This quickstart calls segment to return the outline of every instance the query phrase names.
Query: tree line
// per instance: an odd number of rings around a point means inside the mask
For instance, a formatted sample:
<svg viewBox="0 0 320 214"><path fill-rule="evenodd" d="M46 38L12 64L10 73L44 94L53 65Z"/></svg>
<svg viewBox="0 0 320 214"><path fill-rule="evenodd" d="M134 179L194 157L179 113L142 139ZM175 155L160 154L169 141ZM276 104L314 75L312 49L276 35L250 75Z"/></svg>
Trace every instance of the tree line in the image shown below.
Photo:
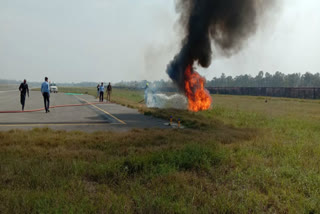
<svg viewBox="0 0 320 214"><path fill-rule="evenodd" d="M304 74L299 73L287 74L282 73L278 71L273 74L266 72L260 71L256 76L252 76L247 74L233 77L231 76L226 76L223 72L220 77L215 77L211 80L207 80L206 87L320 87L320 74L318 73L313 74L309 72L307 72ZM139 88L144 89L147 83L151 83L153 87L158 88L175 88L174 84L169 79L168 81L161 79L163 80L159 80L151 82L146 80L136 81L123 81L112 84L119 87ZM98 83L96 82L81 82L79 83L56 83L60 86L75 87L96 87ZM0 79L0 84L20 84L22 81ZM32 86L38 86L42 83L36 82L27 82Z"/></svg>
<svg viewBox="0 0 320 214"><path fill-rule="evenodd" d="M207 82L206 86L209 87L320 87L320 74L318 73L313 74L307 71L305 74L296 73L290 74L285 74L278 71L273 75L267 72L260 71L255 77L245 74L246 75L241 75L234 77L226 76L223 72L220 77L215 77L211 80Z"/></svg>

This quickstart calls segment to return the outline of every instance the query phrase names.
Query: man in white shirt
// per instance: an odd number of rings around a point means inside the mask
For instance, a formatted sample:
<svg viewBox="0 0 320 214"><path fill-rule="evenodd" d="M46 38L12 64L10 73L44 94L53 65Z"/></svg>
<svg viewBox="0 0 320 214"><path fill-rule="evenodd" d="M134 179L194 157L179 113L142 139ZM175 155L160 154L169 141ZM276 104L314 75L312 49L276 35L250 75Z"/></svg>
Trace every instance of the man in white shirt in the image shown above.
<svg viewBox="0 0 320 214"><path fill-rule="evenodd" d="M104 86L102 81L99 89L100 96L99 99L100 102L103 102L104 96Z"/></svg>

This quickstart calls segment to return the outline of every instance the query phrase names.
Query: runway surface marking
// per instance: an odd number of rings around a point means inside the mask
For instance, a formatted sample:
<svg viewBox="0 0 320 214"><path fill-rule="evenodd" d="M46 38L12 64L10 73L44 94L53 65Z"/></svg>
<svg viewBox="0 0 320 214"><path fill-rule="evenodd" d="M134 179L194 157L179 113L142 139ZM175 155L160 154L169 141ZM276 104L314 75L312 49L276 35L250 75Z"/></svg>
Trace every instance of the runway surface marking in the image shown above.
<svg viewBox="0 0 320 214"><path fill-rule="evenodd" d="M113 115L106 111L100 108L86 100L77 96L74 97L78 97L77 98L84 101L97 109L106 114L110 116L122 124L126 124L126 123Z"/></svg>
<svg viewBox="0 0 320 214"><path fill-rule="evenodd" d="M48 123L44 124L38 123L40 124L18 124L2 125L0 123L0 127L26 127L41 126L45 126L43 125L50 126L89 126L87 125L99 126L111 124L116 125L118 124L119 126L119 123L77 123L69 124L53 123Z"/></svg>

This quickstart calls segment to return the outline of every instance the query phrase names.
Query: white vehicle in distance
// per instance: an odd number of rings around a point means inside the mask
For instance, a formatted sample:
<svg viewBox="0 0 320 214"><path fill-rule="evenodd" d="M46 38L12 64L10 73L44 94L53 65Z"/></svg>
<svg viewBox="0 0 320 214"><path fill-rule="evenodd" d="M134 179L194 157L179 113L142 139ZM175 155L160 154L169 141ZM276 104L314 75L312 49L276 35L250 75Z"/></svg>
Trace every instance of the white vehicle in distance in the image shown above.
<svg viewBox="0 0 320 214"><path fill-rule="evenodd" d="M55 83L50 83L50 92L53 93L58 93L58 88Z"/></svg>

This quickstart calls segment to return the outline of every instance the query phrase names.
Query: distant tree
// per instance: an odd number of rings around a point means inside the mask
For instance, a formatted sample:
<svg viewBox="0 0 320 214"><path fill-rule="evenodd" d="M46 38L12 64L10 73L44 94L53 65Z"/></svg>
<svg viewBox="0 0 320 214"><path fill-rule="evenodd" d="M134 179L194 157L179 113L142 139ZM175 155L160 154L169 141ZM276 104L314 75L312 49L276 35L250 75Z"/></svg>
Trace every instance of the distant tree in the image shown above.
<svg viewBox="0 0 320 214"><path fill-rule="evenodd" d="M302 76L301 80L302 86L307 87L312 87L313 85L313 80L314 82L313 78L315 78L312 76L314 75L308 72L307 72L303 75Z"/></svg>
<svg viewBox="0 0 320 214"><path fill-rule="evenodd" d="M226 76L226 85L230 87L234 86L234 81L232 76L228 76L227 78Z"/></svg>
<svg viewBox="0 0 320 214"><path fill-rule="evenodd" d="M285 82L284 86L287 87L298 87L300 85L301 75L300 73L292 73L294 74L289 74L285 76Z"/></svg>
<svg viewBox="0 0 320 214"><path fill-rule="evenodd" d="M282 73L278 71L273 75L273 77L272 86L277 87L283 87L284 85L284 76L286 76Z"/></svg>
<svg viewBox="0 0 320 214"><path fill-rule="evenodd" d="M311 86L316 87L320 87L320 74L318 73L317 72L314 76L313 81L313 85Z"/></svg>
<svg viewBox="0 0 320 214"><path fill-rule="evenodd" d="M302 74L298 73L288 74L281 73L280 71L276 71L273 75L268 72L264 73L264 71L259 71L257 75L253 77L246 74L233 77L231 76L227 76L223 72L220 77L215 77L207 81L206 86L209 87L320 87L320 73L313 74L309 72ZM128 87L137 88L143 88L148 80L144 80L142 81L132 81L128 82L122 81L114 85L116 86ZM154 87L175 87L172 81L159 80L152 83ZM84 83L85 86L92 83Z"/></svg>
<svg viewBox="0 0 320 214"><path fill-rule="evenodd" d="M273 77L270 73L266 72L265 77L265 85L266 87L270 87L273 86L273 82L272 84L273 80Z"/></svg>
<svg viewBox="0 0 320 214"><path fill-rule="evenodd" d="M255 76L254 83L255 81L254 86L259 87L263 87L265 85L263 80L264 76L264 72L262 71L260 71L256 77Z"/></svg>
<svg viewBox="0 0 320 214"><path fill-rule="evenodd" d="M225 87L227 85L226 82L226 77L225 73L222 73L220 79L221 82L220 83L222 87Z"/></svg>

